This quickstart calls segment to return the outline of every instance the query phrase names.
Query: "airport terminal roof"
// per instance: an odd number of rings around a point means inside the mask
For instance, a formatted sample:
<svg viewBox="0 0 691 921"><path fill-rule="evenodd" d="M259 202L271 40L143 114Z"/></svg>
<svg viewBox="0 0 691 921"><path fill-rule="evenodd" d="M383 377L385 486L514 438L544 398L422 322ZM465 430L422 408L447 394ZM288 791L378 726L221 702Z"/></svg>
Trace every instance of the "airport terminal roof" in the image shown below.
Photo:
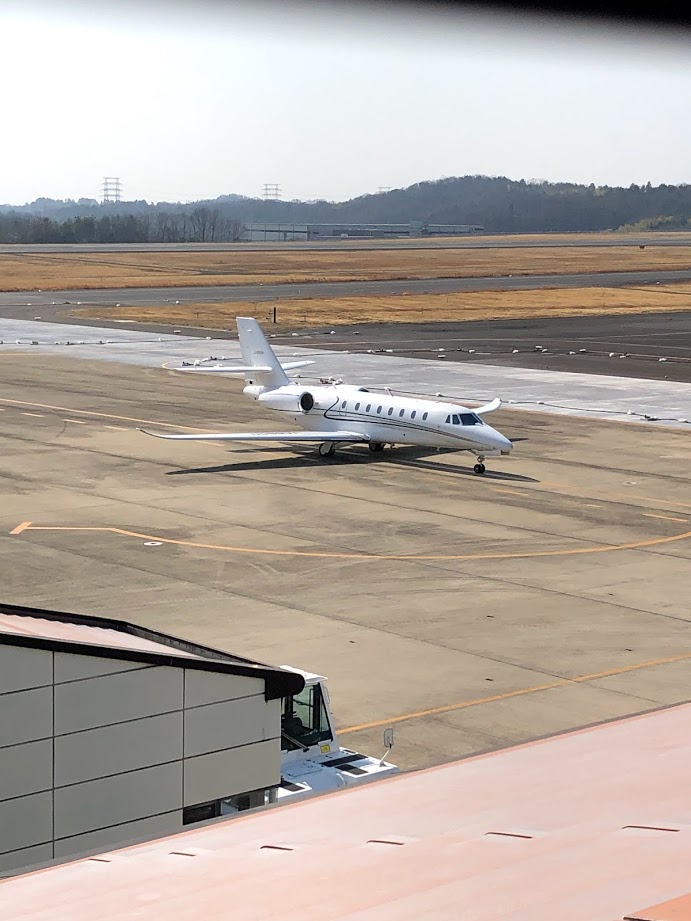
<svg viewBox="0 0 691 921"><path fill-rule="evenodd" d="M0 915L4 921L94 921L221 919L304 921L403 921L409 919L501 921L613 921L629 917L649 921L688 921L690 917L691 814L688 779L691 750L691 705L687 704L542 740L432 769L212 823L173 836L30 873L0 884Z"/></svg>
<svg viewBox="0 0 691 921"><path fill-rule="evenodd" d="M229 654L221 650L204 646L120 620L50 611L0 603L0 644L59 650L64 652L142 662L153 665L174 665L265 679L267 699L298 693L304 685L304 679L297 673Z"/></svg>

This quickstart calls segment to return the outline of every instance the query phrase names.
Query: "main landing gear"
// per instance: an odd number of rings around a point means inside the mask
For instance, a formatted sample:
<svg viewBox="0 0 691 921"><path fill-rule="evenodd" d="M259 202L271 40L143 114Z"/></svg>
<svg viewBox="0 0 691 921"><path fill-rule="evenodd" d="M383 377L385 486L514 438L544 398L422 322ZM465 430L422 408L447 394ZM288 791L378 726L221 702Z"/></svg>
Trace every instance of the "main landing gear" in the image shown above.
<svg viewBox="0 0 691 921"><path fill-rule="evenodd" d="M478 463L475 464L473 469L476 474L480 475L484 474L486 470L484 462L484 456L478 456Z"/></svg>
<svg viewBox="0 0 691 921"><path fill-rule="evenodd" d="M386 444L377 442L369 442L368 446L370 451L374 453L382 452Z"/></svg>
<svg viewBox="0 0 691 921"><path fill-rule="evenodd" d="M321 457L330 457L334 456L336 449L336 442L324 442L319 445L318 452Z"/></svg>

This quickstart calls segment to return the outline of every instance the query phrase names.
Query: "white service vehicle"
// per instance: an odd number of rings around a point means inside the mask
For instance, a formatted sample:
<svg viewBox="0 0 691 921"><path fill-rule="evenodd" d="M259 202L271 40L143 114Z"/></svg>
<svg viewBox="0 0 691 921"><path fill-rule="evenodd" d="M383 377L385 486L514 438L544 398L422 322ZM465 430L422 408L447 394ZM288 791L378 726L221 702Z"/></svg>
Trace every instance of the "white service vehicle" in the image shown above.
<svg viewBox="0 0 691 921"><path fill-rule="evenodd" d="M364 784L399 772L399 768L385 760L393 744L393 729L385 730L384 741L387 750L382 758L376 758L341 747L334 727L325 677L282 665L304 676L306 686L299 694L283 698L281 726L282 742L281 765L281 783L278 789L278 803L286 802L315 793L331 791L343 787Z"/></svg>
<svg viewBox="0 0 691 921"><path fill-rule="evenodd" d="M324 677L288 666L281 666L303 676L306 684L300 693L282 699L281 723L281 779L279 788L231 797L220 801L220 815L232 815L269 804L283 804L312 795L333 791L346 786L361 785L399 772L399 767L384 761L393 745L393 728L387 729L384 734L385 755L379 759L341 747L336 734Z"/></svg>

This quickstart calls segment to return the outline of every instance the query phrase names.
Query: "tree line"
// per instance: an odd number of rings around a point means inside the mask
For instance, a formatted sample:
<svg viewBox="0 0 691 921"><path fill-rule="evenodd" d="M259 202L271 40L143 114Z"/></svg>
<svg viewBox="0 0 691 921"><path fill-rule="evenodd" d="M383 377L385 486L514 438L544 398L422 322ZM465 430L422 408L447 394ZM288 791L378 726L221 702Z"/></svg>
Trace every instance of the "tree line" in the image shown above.
<svg viewBox="0 0 691 921"><path fill-rule="evenodd" d="M538 181L512 180L505 177L468 176L418 183L407 188L358 197L345 202L313 201L268 201L225 194L214 200L185 205L139 201L104 205L88 200L69 202L43 199L21 207L0 206L0 242L16 243L223 242L243 239L243 227L249 222L294 223L390 223L467 224L483 226L486 233L575 232L627 229L691 229L691 185L631 185L627 188Z"/></svg>
<svg viewBox="0 0 691 921"><path fill-rule="evenodd" d="M99 216L73 216L62 220L12 211L0 213L0 243L44 244L53 243L176 243L233 242L242 239L242 224L233 218L223 216L218 208L201 207L185 212L155 211L150 213L103 214Z"/></svg>

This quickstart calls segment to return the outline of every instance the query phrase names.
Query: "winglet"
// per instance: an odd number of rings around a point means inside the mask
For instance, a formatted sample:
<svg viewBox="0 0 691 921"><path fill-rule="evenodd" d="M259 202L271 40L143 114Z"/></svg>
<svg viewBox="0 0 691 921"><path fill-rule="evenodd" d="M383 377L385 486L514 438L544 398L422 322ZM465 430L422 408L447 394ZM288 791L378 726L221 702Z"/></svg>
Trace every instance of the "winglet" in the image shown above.
<svg viewBox="0 0 691 921"><path fill-rule="evenodd" d="M495 398L494 400L487 404L480 407L474 409L473 412L477 415L481 416L495 411L501 407L502 403L501 398Z"/></svg>

